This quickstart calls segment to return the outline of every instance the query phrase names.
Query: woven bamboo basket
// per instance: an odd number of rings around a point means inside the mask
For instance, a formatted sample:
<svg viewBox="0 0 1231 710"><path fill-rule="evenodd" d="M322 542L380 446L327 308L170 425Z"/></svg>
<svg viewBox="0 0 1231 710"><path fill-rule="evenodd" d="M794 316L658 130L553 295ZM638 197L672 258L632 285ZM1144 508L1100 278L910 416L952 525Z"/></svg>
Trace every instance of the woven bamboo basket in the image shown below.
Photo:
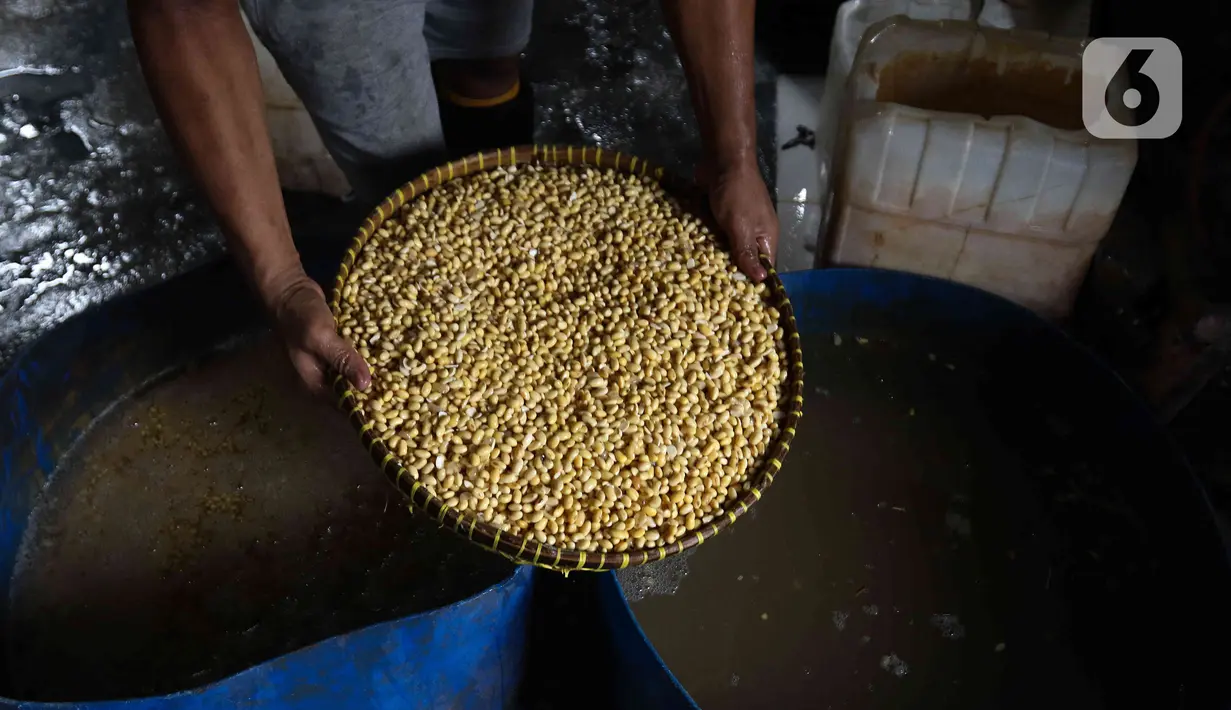
<svg viewBox="0 0 1231 710"><path fill-rule="evenodd" d="M438 523L485 548L517 562L564 572L580 570L595 571L624 568L661 560L703 543L737 521L763 494L781 468L802 413L803 393L802 353L795 319L784 286L764 254L772 305L778 308L787 352L788 384L779 434L772 443L763 468L749 476L750 488L711 522L671 543L654 548L625 552L588 552L538 543L478 520L473 514L450 507L415 480L374 429L346 379L335 373L333 380L338 404L357 430L365 447L393 485L409 499L411 507L432 516ZM344 282L370 237L385 220L396 214L399 208L444 182L500 166L529 163L560 166L587 165L656 179L688 209L708 220L708 215L690 199L688 188L665 177L662 169L630 156L595 148L563 146L521 146L474 155L440 166L403 185L383 201L365 220L343 258L330 299L330 307L337 319Z"/></svg>

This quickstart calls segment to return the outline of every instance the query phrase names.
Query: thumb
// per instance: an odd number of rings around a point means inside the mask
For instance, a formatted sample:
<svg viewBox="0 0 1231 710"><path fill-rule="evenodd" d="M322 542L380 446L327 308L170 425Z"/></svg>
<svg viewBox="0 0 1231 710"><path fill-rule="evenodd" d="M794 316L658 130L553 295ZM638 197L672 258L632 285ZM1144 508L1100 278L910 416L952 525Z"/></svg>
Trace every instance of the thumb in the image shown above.
<svg viewBox="0 0 1231 710"><path fill-rule="evenodd" d="M365 390L371 385L371 373L368 365L353 346L338 334L331 330L321 336L321 341L316 349L318 356L336 372L345 377L349 382L360 390Z"/></svg>
<svg viewBox="0 0 1231 710"><path fill-rule="evenodd" d="M761 283L768 275L758 255L758 246L750 245L736 247L735 260L739 269L754 283Z"/></svg>

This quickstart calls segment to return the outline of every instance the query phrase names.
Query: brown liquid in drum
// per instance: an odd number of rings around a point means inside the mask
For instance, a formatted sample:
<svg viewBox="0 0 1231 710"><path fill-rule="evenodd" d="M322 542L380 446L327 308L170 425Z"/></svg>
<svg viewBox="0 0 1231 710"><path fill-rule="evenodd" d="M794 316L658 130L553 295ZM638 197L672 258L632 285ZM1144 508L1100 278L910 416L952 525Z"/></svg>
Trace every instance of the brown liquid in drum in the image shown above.
<svg viewBox="0 0 1231 710"><path fill-rule="evenodd" d="M302 389L278 340L266 335L215 356L118 405L94 424L57 470L27 534L13 588L9 635L10 665L19 697L42 700L93 700L170 692L198 686L331 636L462 600L507 577L512 566L408 512L402 499L373 464L343 416Z"/></svg>

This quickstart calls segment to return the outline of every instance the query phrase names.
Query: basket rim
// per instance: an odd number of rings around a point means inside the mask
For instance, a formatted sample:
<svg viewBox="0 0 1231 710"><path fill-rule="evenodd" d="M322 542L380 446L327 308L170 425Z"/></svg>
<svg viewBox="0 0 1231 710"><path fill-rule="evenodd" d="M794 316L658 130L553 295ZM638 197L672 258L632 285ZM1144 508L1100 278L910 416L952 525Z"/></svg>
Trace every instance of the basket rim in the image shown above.
<svg viewBox="0 0 1231 710"><path fill-rule="evenodd" d="M342 374L331 372L336 403L356 429L365 447L390 482L410 501L411 506L432 516L442 526L515 562L563 572L621 569L657 561L698 546L734 523L756 503L773 482L791 445L802 410L804 389L802 351L794 313L783 284L767 255L762 254L769 290L767 305L778 309L787 357L786 409L777 437L771 442L763 466L746 479L749 486L734 502L727 503L711 522L685 534L677 542L629 552L589 552L531 541L531 536L512 533L448 505L411 476L395 453L386 445L356 397L356 392ZM639 158L601 148L564 145L527 145L482 152L438 166L402 185L382 201L361 224L344 255L328 301L340 336L340 306L346 281L365 245L375 232L403 206L445 182L494 168L531 163L558 167L586 165L654 179L670 191L684 189L661 169ZM707 217L694 207L695 216Z"/></svg>

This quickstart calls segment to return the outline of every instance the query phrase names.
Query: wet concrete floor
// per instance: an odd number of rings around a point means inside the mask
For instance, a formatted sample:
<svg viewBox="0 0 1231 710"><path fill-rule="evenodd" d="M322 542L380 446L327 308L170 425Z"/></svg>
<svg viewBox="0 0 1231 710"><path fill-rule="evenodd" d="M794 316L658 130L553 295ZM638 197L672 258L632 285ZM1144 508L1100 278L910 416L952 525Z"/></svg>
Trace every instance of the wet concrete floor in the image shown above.
<svg viewBox="0 0 1231 710"><path fill-rule="evenodd" d="M13 587L7 645L8 665L18 697L43 700L101 699L170 692L204 684L273 657L339 633L452 603L478 592L511 574L512 565L440 530L437 525L411 513L375 467L342 415L302 391L278 343L268 335L221 354L115 407L90 430L57 471L27 533Z"/></svg>
<svg viewBox="0 0 1231 710"><path fill-rule="evenodd" d="M977 366L919 347L827 334L803 338L809 392L805 414L781 476L759 504L734 527L700 548L674 574L622 578L640 622L667 665L703 708L1096 707L1100 698L1073 646L1066 590L1056 556L1063 535L1050 520L1032 480L1047 468L1021 451L1037 444L1044 462L1048 443L1031 441L1033 428L1012 429L987 412L988 382Z"/></svg>

